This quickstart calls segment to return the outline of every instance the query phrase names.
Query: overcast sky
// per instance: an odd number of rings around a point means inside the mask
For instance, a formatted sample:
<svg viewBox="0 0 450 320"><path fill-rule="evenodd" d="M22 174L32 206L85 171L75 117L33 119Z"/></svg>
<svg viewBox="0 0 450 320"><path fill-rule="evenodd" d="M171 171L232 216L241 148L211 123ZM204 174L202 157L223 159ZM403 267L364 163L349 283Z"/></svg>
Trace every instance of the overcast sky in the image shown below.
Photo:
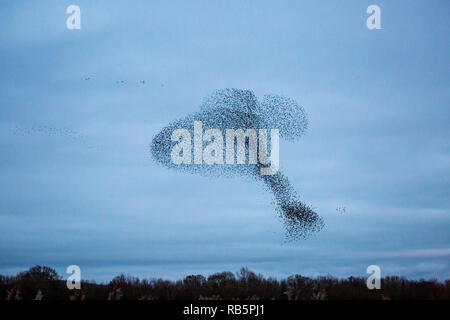
<svg viewBox="0 0 450 320"><path fill-rule="evenodd" d="M380 265L382 276L394 274L411 278L450 278L450 165L449 84L450 6L448 1L217 1L72 1L1 1L0 8L0 274L13 274L38 264L55 267L63 276L67 265L80 265L83 278L105 281L120 273L143 277L180 278L189 274L209 274L224 270L237 271L242 265L268 276L284 277L296 273L304 275L365 276L367 265ZM257 183L237 178L210 178L168 170L151 160L149 145L153 136L170 122L198 110L202 100L216 90L226 88L251 89L258 96L277 93L299 101L309 115L309 129L297 143L280 143L280 168L288 176L304 202L312 206L325 220L325 229L308 239L285 243L284 229L271 203L271 196ZM81 7L81 30L66 29L66 7L73 3ZM367 7L373 3L381 6L381 30L366 29Z"/></svg>

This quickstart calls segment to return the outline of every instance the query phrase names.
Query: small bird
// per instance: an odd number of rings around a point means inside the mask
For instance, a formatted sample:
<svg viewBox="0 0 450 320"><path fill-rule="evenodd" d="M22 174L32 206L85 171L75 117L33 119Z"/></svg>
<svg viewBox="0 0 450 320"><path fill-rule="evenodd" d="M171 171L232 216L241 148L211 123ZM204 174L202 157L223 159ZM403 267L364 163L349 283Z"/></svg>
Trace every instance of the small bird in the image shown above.
<svg viewBox="0 0 450 320"><path fill-rule="evenodd" d="M141 84L145 84L145 80L140 80L140 82Z"/></svg>
<svg viewBox="0 0 450 320"><path fill-rule="evenodd" d="M86 81L91 79L92 78L88 77L84 79Z"/></svg>
<svg viewBox="0 0 450 320"><path fill-rule="evenodd" d="M346 211L346 207L344 206L345 207L340 206L338 207L336 207L336 211L338 211L340 213L345 213Z"/></svg>

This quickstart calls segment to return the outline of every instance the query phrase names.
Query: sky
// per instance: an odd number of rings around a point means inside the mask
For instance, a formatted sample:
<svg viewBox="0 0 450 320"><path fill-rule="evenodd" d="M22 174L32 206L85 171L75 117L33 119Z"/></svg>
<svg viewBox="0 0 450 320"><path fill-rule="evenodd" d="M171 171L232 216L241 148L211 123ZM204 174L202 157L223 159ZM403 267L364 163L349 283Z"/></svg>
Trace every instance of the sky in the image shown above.
<svg viewBox="0 0 450 320"><path fill-rule="evenodd" d="M0 12L0 274L14 274L36 265L52 266L65 278L67 265L80 265L83 280L108 281L120 273L145 278L179 279L187 275L239 270L242 266L266 276L281 278L297 273L306 276L365 276L368 265L379 265L382 276L397 275L412 279L450 279L450 130L449 117L450 5L448 1L362 1L99 1L73 0L69 1L1 1ZM283 226L271 202L271 195L259 184L239 177L227 178L207 177L169 170L151 159L149 145L154 135L172 121L199 110L202 99L223 88L249 89L259 97L271 93L295 99L308 113L309 128L298 142L280 142L280 168L288 177L303 201L325 219L325 228L305 240L286 242ZM81 8L81 30L68 30L66 8L73 3ZM381 30L368 30L366 8L373 3L381 8Z"/></svg>

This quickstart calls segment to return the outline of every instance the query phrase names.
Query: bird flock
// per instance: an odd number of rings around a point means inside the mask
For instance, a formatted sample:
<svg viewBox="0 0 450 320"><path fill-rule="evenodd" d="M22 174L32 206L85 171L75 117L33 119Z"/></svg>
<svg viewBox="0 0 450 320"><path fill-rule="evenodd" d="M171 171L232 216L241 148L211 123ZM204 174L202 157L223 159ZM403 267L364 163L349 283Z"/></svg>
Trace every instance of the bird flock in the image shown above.
<svg viewBox="0 0 450 320"><path fill-rule="evenodd" d="M128 83L132 83L130 82L132 81L128 82L125 80L120 79L115 81L116 84L124 85ZM93 77L89 76L84 78L84 81L88 81L93 80ZM146 84L146 80L139 80L138 83L142 85L144 85ZM164 83L160 83L160 86L163 87L164 87Z"/></svg>
<svg viewBox="0 0 450 320"><path fill-rule="evenodd" d="M178 128L183 128L193 133L193 121L201 121L205 130L209 128L218 128L224 131L228 129L262 129L273 128L279 130L280 137L288 141L296 141L302 136L307 127L307 116L304 110L297 102L292 99L276 95L266 95L260 102L252 91L237 89L224 89L216 92L204 100L199 111L188 115L169 124L156 134L150 145L150 151L154 160L160 164L170 169L203 175L218 177L236 175L249 178L254 181L262 182L263 187L272 194L275 207L284 224L288 241L307 237L312 233L321 230L324 225L323 219L309 206L303 203L286 176L280 171L273 175L260 175L261 164L249 165L238 165L176 164L171 161L171 152L175 143L171 138L171 133ZM248 143L246 146L248 154Z"/></svg>

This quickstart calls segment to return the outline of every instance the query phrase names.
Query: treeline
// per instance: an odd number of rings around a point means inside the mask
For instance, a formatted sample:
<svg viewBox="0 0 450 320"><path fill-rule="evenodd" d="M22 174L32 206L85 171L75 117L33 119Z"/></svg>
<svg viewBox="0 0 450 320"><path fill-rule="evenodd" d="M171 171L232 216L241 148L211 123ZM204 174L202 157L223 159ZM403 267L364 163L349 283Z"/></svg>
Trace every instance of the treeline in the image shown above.
<svg viewBox="0 0 450 320"><path fill-rule="evenodd" d="M392 300L405 299L428 299L450 300L450 279L442 283L436 280L409 280L399 277L386 277L381 280L381 290L368 290L365 278L350 277L346 279L338 279L329 276L325 277L309 278L298 275L294 275L282 280L271 278L266 278L245 268L236 273L228 272L215 273L207 277L200 275L191 275L177 281L171 281L160 279L140 279L131 276L119 275L106 284L98 284L94 282L82 281L80 290L69 290L66 285L66 281L61 278L54 269L44 266L35 266L27 271L19 273L15 276L0 276L0 300L120 300L170 300L177 299L202 300L216 300L220 299L229 300L299 300L378 299Z"/></svg>

